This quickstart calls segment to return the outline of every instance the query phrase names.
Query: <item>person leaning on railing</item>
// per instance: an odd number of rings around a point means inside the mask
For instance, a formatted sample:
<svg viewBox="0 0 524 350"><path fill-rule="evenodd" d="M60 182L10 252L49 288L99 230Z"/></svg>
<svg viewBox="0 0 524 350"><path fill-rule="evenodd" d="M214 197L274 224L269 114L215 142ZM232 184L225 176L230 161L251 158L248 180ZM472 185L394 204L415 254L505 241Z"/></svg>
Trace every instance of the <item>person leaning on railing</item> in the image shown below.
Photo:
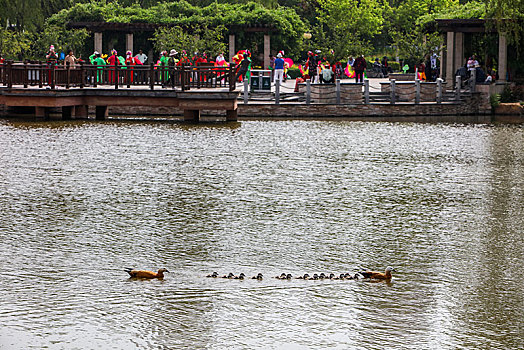
<svg viewBox="0 0 524 350"><path fill-rule="evenodd" d="M69 50L67 55L64 60L64 66L67 66L67 63L69 63L69 65L72 69L74 67L77 61L77 58L74 56L73 51L74 50Z"/></svg>

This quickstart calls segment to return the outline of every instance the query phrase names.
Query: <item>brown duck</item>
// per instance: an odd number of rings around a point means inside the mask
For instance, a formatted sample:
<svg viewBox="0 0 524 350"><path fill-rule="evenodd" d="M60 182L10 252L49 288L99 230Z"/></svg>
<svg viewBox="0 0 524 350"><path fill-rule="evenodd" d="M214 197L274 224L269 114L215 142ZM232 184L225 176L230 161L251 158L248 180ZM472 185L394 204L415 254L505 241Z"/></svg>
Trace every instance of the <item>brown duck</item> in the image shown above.
<svg viewBox="0 0 524 350"><path fill-rule="evenodd" d="M152 271L142 270L137 270L129 268L126 268L125 271L129 273L129 275L133 278L138 278L151 279L156 278L163 279L164 277L164 272L169 272L167 269L163 268L159 269L156 273Z"/></svg>
<svg viewBox="0 0 524 350"><path fill-rule="evenodd" d="M391 271L396 271L391 267L388 266L385 270L385 272L368 271L360 272L359 274L364 278L374 279L385 280L390 280L392 277Z"/></svg>

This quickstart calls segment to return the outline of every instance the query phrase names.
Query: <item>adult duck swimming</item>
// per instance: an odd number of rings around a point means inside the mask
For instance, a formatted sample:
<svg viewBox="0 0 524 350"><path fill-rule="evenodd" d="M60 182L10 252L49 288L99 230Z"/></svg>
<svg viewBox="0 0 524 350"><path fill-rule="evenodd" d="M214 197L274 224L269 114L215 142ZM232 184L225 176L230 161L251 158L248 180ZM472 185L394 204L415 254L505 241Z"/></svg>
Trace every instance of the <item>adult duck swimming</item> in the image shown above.
<svg viewBox="0 0 524 350"><path fill-rule="evenodd" d="M156 272L145 270L137 270L129 268L125 268L124 271L125 271L129 274L131 278L136 278L151 279L155 278L162 279L164 278L164 272L169 272L167 269L163 268L159 269L158 272Z"/></svg>
<svg viewBox="0 0 524 350"><path fill-rule="evenodd" d="M389 266L385 269L385 272L369 271L359 272L358 274L367 279L387 280L391 280L392 276L391 272L396 270Z"/></svg>

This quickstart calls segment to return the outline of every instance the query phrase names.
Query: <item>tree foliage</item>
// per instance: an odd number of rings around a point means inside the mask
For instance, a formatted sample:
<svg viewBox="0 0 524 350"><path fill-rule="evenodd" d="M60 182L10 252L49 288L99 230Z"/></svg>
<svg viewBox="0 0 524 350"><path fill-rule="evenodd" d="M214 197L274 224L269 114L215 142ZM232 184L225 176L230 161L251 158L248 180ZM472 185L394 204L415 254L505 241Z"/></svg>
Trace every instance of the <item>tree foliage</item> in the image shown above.
<svg viewBox="0 0 524 350"><path fill-rule="evenodd" d="M486 0L486 11L495 21L495 25L499 32L505 33L507 38L510 43L515 43L518 47L522 41L523 37L522 35L524 30L524 0Z"/></svg>
<svg viewBox="0 0 524 350"><path fill-rule="evenodd" d="M320 7L318 13L318 17L319 25L314 28L314 43L316 47L322 48L324 52L333 50L335 59L340 59L351 54L365 53L371 46L370 42L374 35L378 34L381 30L383 25L382 9L380 1L368 0L362 0L358 2L351 0L319 0Z"/></svg>
<svg viewBox="0 0 524 350"><path fill-rule="evenodd" d="M224 42L224 34L226 30L225 26L221 25L211 29L204 26L196 28L190 33L179 26L171 27L162 27L156 30L151 40L154 44L154 48L158 51L174 49L180 52L185 49L190 55L194 52L206 52L209 57L214 57L220 53L226 51L226 45Z"/></svg>
<svg viewBox="0 0 524 350"><path fill-rule="evenodd" d="M22 31L26 30L31 31L38 31L44 25L45 19L62 9L70 6L72 0L0 0L0 24L4 29L8 23L15 29L18 31Z"/></svg>
<svg viewBox="0 0 524 350"><path fill-rule="evenodd" d="M26 52L30 49L32 40L32 35L28 33L25 33L17 31L0 28L0 52L4 58L13 59L23 59Z"/></svg>

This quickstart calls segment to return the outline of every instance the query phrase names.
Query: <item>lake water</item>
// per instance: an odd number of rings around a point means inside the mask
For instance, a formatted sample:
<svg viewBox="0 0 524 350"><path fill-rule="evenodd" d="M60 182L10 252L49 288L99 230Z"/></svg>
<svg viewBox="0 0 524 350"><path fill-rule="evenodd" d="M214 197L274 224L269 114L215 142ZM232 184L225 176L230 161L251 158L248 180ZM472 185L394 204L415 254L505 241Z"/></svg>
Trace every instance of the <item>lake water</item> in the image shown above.
<svg viewBox="0 0 524 350"><path fill-rule="evenodd" d="M402 124L311 121L254 121L223 125L190 126L181 124L134 122L59 122L31 123L0 121L0 349L9 349L387 349L524 349L524 126ZM388 264L397 269L391 282L274 280L282 272L298 274L355 272L364 269L384 270ZM124 267L155 270L164 266L171 271L164 280L129 280ZM205 278L212 272L253 275L263 272L264 281Z"/></svg>

